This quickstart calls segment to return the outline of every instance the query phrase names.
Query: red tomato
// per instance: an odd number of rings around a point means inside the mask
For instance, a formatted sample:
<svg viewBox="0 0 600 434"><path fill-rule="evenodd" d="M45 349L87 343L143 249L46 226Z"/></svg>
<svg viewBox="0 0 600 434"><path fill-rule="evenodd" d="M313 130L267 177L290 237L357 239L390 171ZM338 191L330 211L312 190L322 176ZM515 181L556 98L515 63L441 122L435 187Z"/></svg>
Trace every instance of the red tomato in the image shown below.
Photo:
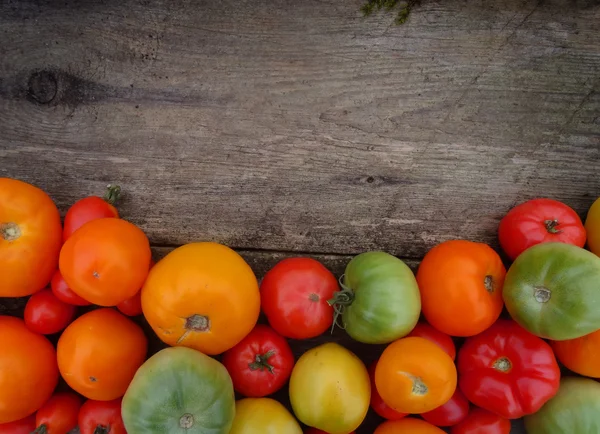
<svg viewBox="0 0 600 434"><path fill-rule="evenodd" d="M304 433L307 434L329 434L324 431L314 428L310 428ZM355 434L354 430L353 432L349 433L350 434Z"/></svg>
<svg viewBox="0 0 600 434"><path fill-rule="evenodd" d="M64 219L63 242L67 240L79 227L92 220L109 217L114 218L119 218L118 210L113 206L120 194L120 186L108 186L104 199L97 196L91 196L81 199L71 206L67 212Z"/></svg>
<svg viewBox="0 0 600 434"><path fill-rule="evenodd" d="M10 423L0 424L0 433L5 434L30 434L35 431L36 427L35 415L33 414L27 417Z"/></svg>
<svg viewBox="0 0 600 434"><path fill-rule="evenodd" d="M510 259L514 260L518 255L528 248L536 244L547 242L562 242L583 247L586 241L586 231L580 218L576 212L566 204L555 200L542 198L543 199L534 199L513 207L500 222L499 229L499 241L502 248Z"/></svg>
<svg viewBox="0 0 600 434"><path fill-rule="evenodd" d="M109 401L103 401L87 400L82 406L79 412L78 421L80 434L127 434L124 425L121 414L121 398Z"/></svg>
<svg viewBox="0 0 600 434"><path fill-rule="evenodd" d="M294 356L287 341L268 326L259 324L239 343L224 353L222 360L231 377L235 390L248 397L263 397L271 394L281 389L289 379L294 365Z"/></svg>
<svg viewBox="0 0 600 434"><path fill-rule="evenodd" d="M453 339L448 335L436 329L428 323L420 321L407 336L415 336L424 338L438 345L454 360L456 356L456 348Z"/></svg>
<svg viewBox="0 0 600 434"><path fill-rule="evenodd" d="M429 412L423 413L421 415L427 422L440 427L446 427L455 425L464 420L469 412L469 403L459 388L457 388L450 400L443 405Z"/></svg>
<svg viewBox="0 0 600 434"><path fill-rule="evenodd" d="M540 338L530 333L513 321L501 319L481 334L466 339L458 354L459 387L469 401L476 405L508 419L519 418L536 412L551 398L557 393L560 380L560 369L550 345Z"/></svg>
<svg viewBox="0 0 600 434"><path fill-rule="evenodd" d="M92 304L87 301L72 291L62 276L60 270L56 270L52 278L51 283L51 289L54 295L60 300L66 303L71 304L77 306L87 306Z"/></svg>
<svg viewBox="0 0 600 434"><path fill-rule="evenodd" d="M117 305L118 310L124 314L128 316L138 316L143 314L143 311L141 301L141 288L135 295L130 298L125 300ZM150 270L155 265L155 261L151 259L150 264Z"/></svg>
<svg viewBox="0 0 600 434"><path fill-rule="evenodd" d="M78 416L81 405L81 401L78 395L70 392L55 393L38 411L36 415L36 424L37 428L36 433L51 434L64 434L75 428L78 422Z"/></svg>
<svg viewBox="0 0 600 434"><path fill-rule="evenodd" d="M464 420L450 429L451 434L510 434L511 429L511 425L510 421L496 414L480 408L473 408Z"/></svg>
<svg viewBox="0 0 600 434"><path fill-rule="evenodd" d="M378 360L376 360L369 366L368 371L370 377L371 385L371 393L370 404L373 410L380 416L388 420L398 420L403 418L408 414L398 412L394 410L385 403L378 392L376 388L375 381L375 371Z"/></svg>
<svg viewBox="0 0 600 434"><path fill-rule="evenodd" d="M302 257L283 259L271 269L264 277L260 286L261 304L271 326L282 336L295 339L306 339L319 336L332 326L334 310L328 303L338 289L338 283L334 275L324 266L314 259Z"/></svg>
<svg viewBox="0 0 600 434"><path fill-rule="evenodd" d="M74 318L76 311L75 306L65 303L60 300L48 289L44 289L30 297L25 307L24 316L25 323L28 329L34 332L42 334L54 334L64 329Z"/></svg>

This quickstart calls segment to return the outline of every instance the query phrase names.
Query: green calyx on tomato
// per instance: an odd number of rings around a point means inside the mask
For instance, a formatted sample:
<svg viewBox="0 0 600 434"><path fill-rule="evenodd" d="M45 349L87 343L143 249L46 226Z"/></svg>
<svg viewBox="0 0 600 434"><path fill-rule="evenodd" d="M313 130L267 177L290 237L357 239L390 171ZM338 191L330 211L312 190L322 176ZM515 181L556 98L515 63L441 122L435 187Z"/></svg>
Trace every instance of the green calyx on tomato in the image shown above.
<svg viewBox="0 0 600 434"><path fill-rule="evenodd" d="M121 193L121 187L118 185L108 185L104 196L103 199L107 202L112 205L114 205L119 198Z"/></svg>
<svg viewBox="0 0 600 434"><path fill-rule="evenodd" d="M514 262L508 270L503 290L503 298L507 309L513 319L530 332L540 337L555 340L575 339L600 329L600 299L597 294L600 277L600 258L585 249L570 244L559 242L549 242L535 245L524 251Z"/></svg>
<svg viewBox="0 0 600 434"><path fill-rule="evenodd" d="M328 302L334 309L337 321L341 316L341 325L353 339L363 343L378 344L385 344L405 336L415 327L419 318L421 307L420 293L413 271L401 260L385 252L373 251L360 254L349 262L340 283L342 290L336 292Z"/></svg>
<svg viewBox="0 0 600 434"><path fill-rule="evenodd" d="M256 354L254 362L249 363L248 365L251 370L262 370L260 371L266 370L271 373L275 372L274 371L274 366L270 365L268 361L270 357L272 357L275 353L272 349L263 354Z"/></svg>

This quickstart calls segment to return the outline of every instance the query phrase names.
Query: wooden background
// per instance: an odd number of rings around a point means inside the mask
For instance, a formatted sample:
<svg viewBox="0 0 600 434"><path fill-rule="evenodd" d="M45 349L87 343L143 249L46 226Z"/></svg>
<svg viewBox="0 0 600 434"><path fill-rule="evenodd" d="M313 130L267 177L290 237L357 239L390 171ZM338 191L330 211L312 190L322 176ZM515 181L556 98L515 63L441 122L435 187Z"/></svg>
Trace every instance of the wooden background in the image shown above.
<svg viewBox="0 0 600 434"><path fill-rule="evenodd" d="M119 183L126 193L119 207L123 217L143 227L159 255L177 245L196 240L217 240L242 251L259 275L282 257L308 253L324 261L338 275L352 254L381 248L414 264L434 244L456 237L496 244L498 219L513 205L539 195L565 201L583 216L600 191L600 0L468 0L422 1L404 26L394 26L392 13L361 17L362 0L48 1L0 1L0 176L16 177L36 184L51 194L63 213L77 198L102 192L107 183ZM353 344L338 333L334 339L343 339L367 361L376 359L379 349ZM17 314L23 300L3 300L0 311ZM359 433L371 433L379 420L372 415ZM294 344L297 354L316 342Z"/></svg>

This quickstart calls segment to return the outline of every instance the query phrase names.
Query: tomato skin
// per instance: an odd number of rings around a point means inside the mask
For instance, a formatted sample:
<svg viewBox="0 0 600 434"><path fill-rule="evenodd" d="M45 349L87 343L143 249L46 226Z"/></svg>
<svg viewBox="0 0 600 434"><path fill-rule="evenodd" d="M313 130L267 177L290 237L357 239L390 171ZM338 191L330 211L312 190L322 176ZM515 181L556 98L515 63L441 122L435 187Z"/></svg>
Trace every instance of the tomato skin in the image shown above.
<svg viewBox="0 0 600 434"><path fill-rule="evenodd" d="M51 289L54 295L60 300L66 303L76 306L87 306L92 304L81 297L71 290L59 271L61 270L56 270L52 278L51 283Z"/></svg>
<svg viewBox="0 0 600 434"><path fill-rule="evenodd" d="M296 420L282 404L275 400L270 398L244 398L236 402L236 409L235 416L232 427L228 434L302 434L302 429Z"/></svg>
<svg viewBox="0 0 600 434"><path fill-rule="evenodd" d="M417 414L428 412L446 403L455 392L457 383L457 372L454 363L448 354L436 344L426 339L419 337L406 337L389 344L383 352L377 364L375 372L375 381L377 389L385 403L393 409L399 412ZM413 392L416 388L420 392Z"/></svg>
<svg viewBox="0 0 600 434"><path fill-rule="evenodd" d="M429 434L446 434L441 429L425 421L411 417L408 417L401 420L395 421L386 421L379 425L374 432L374 434Z"/></svg>
<svg viewBox="0 0 600 434"><path fill-rule="evenodd" d="M305 425L320 429L330 434L343 434L356 430L363 421L369 408L371 390L368 372L362 361L354 354L337 343L329 342L310 349L299 358L293 369L289 384L289 395L292 408L297 418ZM330 417L333 413L337 417Z"/></svg>
<svg viewBox="0 0 600 434"><path fill-rule="evenodd" d="M546 242L561 242L583 247L586 241L586 231L578 214L569 206L559 201L545 198L540 198L527 201L512 208L502 219L499 226L499 241L502 248L511 260L515 260L523 251L534 245Z"/></svg>
<svg viewBox="0 0 600 434"><path fill-rule="evenodd" d="M272 328L284 337L296 339L306 339L315 337L320 335L330 328L333 322L333 308L327 303L338 289L338 281L328 269L315 259L304 257L296 257L282 260L266 273L260 285L261 306Z"/></svg>
<svg viewBox="0 0 600 434"><path fill-rule="evenodd" d="M81 407L78 417L78 423L80 434L100 434L95 431L99 428L103 429L102 434L128 434L125 430L121 414L121 410L122 398L109 401L103 401L87 400Z"/></svg>
<svg viewBox="0 0 600 434"><path fill-rule="evenodd" d="M60 371L67 384L74 390L89 399L108 401L123 396L137 370L145 360L147 351L147 339L141 327L112 308L102 308L85 313L70 324L60 336L57 347L57 358Z"/></svg>
<svg viewBox="0 0 600 434"><path fill-rule="evenodd" d="M64 219L63 243L79 228L89 221L102 218L119 218L119 214L114 204L120 193L120 186L108 186L104 199L97 196L90 196L79 200L72 205L67 212Z"/></svg>
<svg viewBox="0 0 600 434"><path fill-rule="evenodd" d="M447 335L464 337L476 335L486 329L498 319L502 311L503 306L502 291L506 270L499 255L488 245L464 240L450 240L437 245L427 252L418 268L417 277L421 295L423 315L429 324Z"/></svg>
<svg viewBox="0 0 600 434"><path fill-rule="evenodd" d="M22 319L6 316L0 316L0 349L0 412L0 424L11 422L21 419L35 412L49 399L58 383L58 369L56 361L56 353L54 347L46 337L28 330Z"/></svg>
<svg viewBox="0 0 600 434"><path fill-rule="evenodd" d="M41 189L23 181L7 178L0 178L0 297L20 297L30 295L47 286L57 266L62 237L62 228L59 211L50 197Z"/></svg>
<svg viewBox="0 0 600 434"><path fill-rule="evenodd" d="M235 390L248 397L263 397L274 393L282 388L290 377L294 363L294 356L288 342L280 335L268 326L259 324L238 344L223 354L222 362L231 376Z"/></svg>
<svg viewBox="0 0 600 434"><path fill-rule="evenodd" d="M585 227L587 234L587 245L590 251L600 257L600 198L598 198L591 206L587 214L584 227Z"/></svg>
<svg viewBox="0 0 600 434"><path fill-rule="evenodd" d="M35 414L16 421L3 424L0 424L0 433L5 434L31 434L36 428Z"/></svg>
<svg viewBox="0 0 600 434"><path fill-rule="evenodd" d="M70 288L81 297L99 306L114 306L135 295L143 285L148 273L151 257L151 252L148 238L140 228L124 220L115 218L102 218L90 221L77 230L65 243L60 253L59 266L62 275Z"/></svg>
<svg viewBox="0 0 600 434"><path fill-rule="evenodd" d="M439 427L446 427L455 425L464 420L469 412L469 403L458 387L449 401L433 410L420 415L428 422Z"/></svg>
<svg viewBox="0 0 600 434"><path fill-rule="evenodd" d="M310 428L306 430L304 434L329 434L324 431L314 428ZM352 432L348 434L355 434L355 432L353 430Z"/></svg>
<svg viewBox="0 0 600 434"><path fill-rule="evenodd" d="M138 316L143 314L143 311L141 301L141 290L134 295L130 298L123 301L117 305L118 310L122 313L128 316Z"/></svg>
<svg viewBox="0 0 600 434"><path fill-rule="evenodd" d="M600 359L600 330L576 339L558 341L551 341L550 343L558 360L570 370L576 373L587 377L600 378L600 367L598 362Z"/></svg>
<svg viewBox="0 0 600 434"><path fill-rule="evenodd" d="M407 336L408 337L413 336L425 338L441 347L454 361L456 357L456 347L452 338L452 337L436 329L427 323L422 321L420 321Z"/></svg>
<svg viewBox="0 0 600 434"><path fill-rule="evenodd" d="M368 370L371 383L371 393L370 404L372 409L381 417L387 420L399 420L407 416L407 413L401 413L394 410L387 405L383 400L377 390L375 382L375 372L378 360L376 360L369 366Z"/></svg>
<svg viewBox="0 0 600 434"><path fill-rule="evenodd" d="M62 330L71 322L75 315L76 311L75 306L63 302L56 298L51 290L45 289L31 296L26 305L24 313L24 320L27 327L33 332L43 334L52 334L57 333Z"/></svg>
<svg viewBox="0 0 600 434"><path fill-rule="evenodd" d="M81 405L81 400L78 395L69 392L55 393L38 411L36 415L36 423L37 429L36 433L47 434L63 434L67 433L76 427L78 422L78 416Z"/></svg>
<svg viewBox="0 0 600 434"><path fill-rule="evenodd" d="M458 358L459 386L469 401L478 406L508 419L519 418L537 411L557 393L560 380L560 369L550 345L543 340L528 332L512 320L501 319L481 334L467 339L459 351Z"/></svg>
<svg viewBox="0 0 600 434"><path fill-rule="evenodd" d="M511 428L511 424L509 420L489 411L475 407L469 413L466 418L456 425L452 427L450 433L453 434L510 434Z"/></svg>

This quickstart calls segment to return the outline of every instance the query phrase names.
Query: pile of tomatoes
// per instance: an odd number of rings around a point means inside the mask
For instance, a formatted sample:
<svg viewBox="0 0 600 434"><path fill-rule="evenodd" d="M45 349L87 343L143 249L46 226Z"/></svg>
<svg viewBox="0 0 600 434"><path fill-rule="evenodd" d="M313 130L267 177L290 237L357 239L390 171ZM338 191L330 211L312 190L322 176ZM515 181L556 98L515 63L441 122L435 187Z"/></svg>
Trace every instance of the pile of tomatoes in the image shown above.
<svg viewBox="0 0 600 434"><path fill-rule="evenodd" d="M353 257L339 280L321 262L305 256L280 260L259 282L249 264L235 251L217 242L192 243L176 248L155 264L151 259L150 241L141 229L121 218L114 204L120 188L110 186L106 196L81 198L67 211L63 222L53 200L39 188L19 180L0 178L0 297L28 297L23 319L0 315L0 434L64 434L78 427L80 434L154 434L173 433L252 434L264 433L295 434L310 433L349 434L360 428L370 408L385 420L374 432L378 434L410 433L509 434L510 419L524 418L528 434L591 433L600 431L600 368L600 200L591 206L585 224L568 205L549 199L535 199L512 208L499 224L499 242L510 266L489 245L465 240L449 240L431 248L414 273L401 259L382 251L368 251ZM353 352L334 341L310 346L310 340L329 334L335 327L342 327L351 338L364 344L385 346L377 360L367 366ZM149 356L148 333L154 333L166 347ZM307 350L296 359L289 342L307 340ZM290 409L271 397L288 386Z"/></svg>

